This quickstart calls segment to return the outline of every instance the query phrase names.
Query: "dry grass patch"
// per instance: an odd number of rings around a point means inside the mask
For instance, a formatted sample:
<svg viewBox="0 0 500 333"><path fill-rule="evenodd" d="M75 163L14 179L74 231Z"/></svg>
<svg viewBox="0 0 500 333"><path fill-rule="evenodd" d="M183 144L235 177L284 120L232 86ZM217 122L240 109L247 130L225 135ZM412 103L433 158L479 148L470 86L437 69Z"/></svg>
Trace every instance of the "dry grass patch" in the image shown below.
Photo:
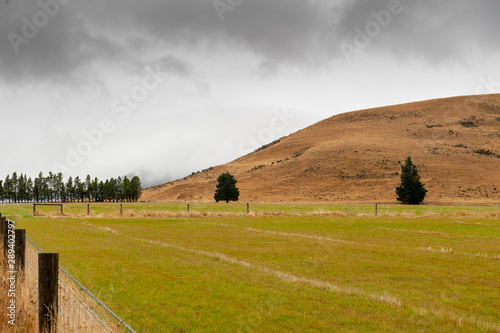
<svg viewBox="0 0 500 333"><path fill-rule="evenodd" d="M0 331L7 333L38 333L38 299L32 283L31 279L23 274L19 274L16 278L17 282L15 296L16 303L15 318L15 326L8 322L12 319L7 316L11 313L8 307L12 298L8 297L9 287L7 280L7 273L2 264L0 267L0 320Z"/></svg>

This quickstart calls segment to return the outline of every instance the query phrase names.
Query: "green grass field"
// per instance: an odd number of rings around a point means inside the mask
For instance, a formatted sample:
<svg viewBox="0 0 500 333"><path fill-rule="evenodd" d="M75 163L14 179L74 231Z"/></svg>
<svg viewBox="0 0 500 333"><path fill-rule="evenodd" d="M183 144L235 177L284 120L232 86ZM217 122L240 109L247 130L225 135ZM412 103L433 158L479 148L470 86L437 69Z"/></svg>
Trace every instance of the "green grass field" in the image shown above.
<svg viewBox="0 0 500 333"><path fill-rule="evenodd" d="M192 204L191 211L232 211L235 216L126 217L126 212L185 210L186 204L124 203L124 218L100 216L116 213L117 204L100 204L89 217L15 217L19 227L27 229L27 236L45 251L60 253L60 264L139 332L457 332L500 332L500 221L498 216L428 216L424 214L450 214L456 212L483 213L498 212L498 207L473 207L387 206L392 214L413 212L417 217L384 216L384 205L379 206L380 217L374 217L374 205L340 205L250 204L257 216L245 216L247 204ZM306 216L307 212L346 211L348 216ZM65 212L86 213L86 203L65 206ZM259 216L259 212L286 212L291 215ZM51 212L56 207L43 207Z"/></svg>

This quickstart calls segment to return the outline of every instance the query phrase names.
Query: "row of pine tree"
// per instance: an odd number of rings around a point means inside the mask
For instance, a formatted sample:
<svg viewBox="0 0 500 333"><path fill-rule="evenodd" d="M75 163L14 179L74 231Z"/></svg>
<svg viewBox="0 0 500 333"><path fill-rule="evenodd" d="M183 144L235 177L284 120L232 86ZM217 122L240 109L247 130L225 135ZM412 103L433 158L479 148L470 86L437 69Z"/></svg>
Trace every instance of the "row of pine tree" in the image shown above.
<svg viewBox="0 0 500 333"><path fill-rule="evenodd" d="M142 186L139 177L135 176L130 180L127 176L123 177L113 178L103 181L96 178L92 178L89 174L84 181L78 177L74 178L71 177L65 182L62 173L55 174L51 172L45 178L42 172L33 180L25 174L18 175L15 171L12 175L7 175L4 181L0 180L0 201L5 202L17 203L22 202L82 202L86 201L91 202L116 201L137 201L142 191Z"/></svg>

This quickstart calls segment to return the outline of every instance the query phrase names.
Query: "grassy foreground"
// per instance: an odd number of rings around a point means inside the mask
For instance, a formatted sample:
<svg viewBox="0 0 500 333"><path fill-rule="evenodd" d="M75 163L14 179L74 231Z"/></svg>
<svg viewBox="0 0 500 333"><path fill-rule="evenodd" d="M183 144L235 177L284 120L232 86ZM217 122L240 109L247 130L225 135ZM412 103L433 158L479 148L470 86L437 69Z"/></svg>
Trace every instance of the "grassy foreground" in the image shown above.
<svg viewBox="0 0 500 333"><path fill-rule="evenodd" d="M317 216L207 216L159 218L117 217L62 218L16 218L19 227L27 229L27 235L46 252L59 252L61 264L139 332L323 332L327 331L364 332L469 332L500 331L500 222L498 217L450 216L423 217ZM288 206L281 209L299 209Z"/></svg>

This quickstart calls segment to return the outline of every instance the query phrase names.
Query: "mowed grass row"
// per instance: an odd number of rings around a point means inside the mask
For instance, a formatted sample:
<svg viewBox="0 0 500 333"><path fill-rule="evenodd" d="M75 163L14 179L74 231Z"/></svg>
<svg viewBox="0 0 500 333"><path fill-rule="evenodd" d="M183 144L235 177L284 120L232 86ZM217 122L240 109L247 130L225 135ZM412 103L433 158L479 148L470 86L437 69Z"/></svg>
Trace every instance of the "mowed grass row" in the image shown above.
<svg viewBox="0 0 500 333"><path fill-rule="evenodd" d="M171 203L165 202L109 203L90 203L90 216L97 216L106 217L119 215L121 205L124 216L169 213L187 213L187 207L189 203L189 211L194 214L234 214L243 215L247 213L247 203L191 203L175 202ZM305 203L288 204L274 203L250 203L250 213L258 215L272 214L303 215L336 213L344 215L375 215L375 204L341 204ZM468 206L449 206L382 204L378 204L378 215L405 214L410 214L422 216L432 214L500 214L500 205ZM0 211L4 216L19 215L32 215L34 206L30 203L22 203L20 204L3 204ZM76 215L87 215L88 203L65 203L64 212L67 216ZM56 206L37 206L37 212L44 215L55 215L60 212L60 208Z"/></svg>
<svg viewBox="0 0 500 333"><path fill-rule="evenodd" d="M234 332L305 331L400 332L443 331L466 332L498 331L500 326L500 222L498 218L444 217L427 218L365 217L236 216L232 217L140 218L70 218L64 219L34 218L18 219L19 226L27 229L27 235L46 251L59 252L62 265L140 332Z"/></svg>

